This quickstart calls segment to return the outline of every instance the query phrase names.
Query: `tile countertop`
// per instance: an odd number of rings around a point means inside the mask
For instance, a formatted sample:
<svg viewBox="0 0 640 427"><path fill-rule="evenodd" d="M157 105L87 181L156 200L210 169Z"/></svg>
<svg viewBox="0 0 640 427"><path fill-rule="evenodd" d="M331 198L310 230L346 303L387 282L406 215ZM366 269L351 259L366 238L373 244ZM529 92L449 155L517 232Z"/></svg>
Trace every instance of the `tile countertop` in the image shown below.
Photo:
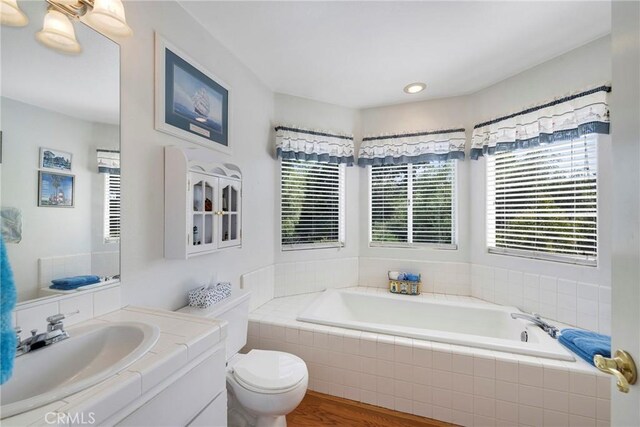
<svg viewBox="0 0 640 427"><path fill-rule="evenodd" d="M145 355L116 375L98 384L45 406L2 420L2 426L13 426L52 425L45 420L46 413L87 414L94 411L96 425L122 409L205 352L224 340L227 333L227 322L157 309L137 307L125 307L121 309L72 326L67 329L72 337L74 328L94 324L101 324L125 321L136 321L158 326L160 330L159 340ZM49 419L57 418L50 414Z"/></svg>

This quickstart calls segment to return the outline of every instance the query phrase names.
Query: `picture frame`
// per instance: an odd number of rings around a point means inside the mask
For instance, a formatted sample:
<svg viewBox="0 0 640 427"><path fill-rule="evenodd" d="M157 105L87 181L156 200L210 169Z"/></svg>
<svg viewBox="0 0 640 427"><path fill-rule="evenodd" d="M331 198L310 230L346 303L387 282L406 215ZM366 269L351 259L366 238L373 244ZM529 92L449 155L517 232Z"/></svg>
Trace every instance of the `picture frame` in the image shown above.
<svg viewBox="0 0 640 427"><path fill-rule="evenodd" d="M230 87L156 32L155 37L156 54L155 59L155 126L156 130L172 135L196 144L228 154L232 153L229 128L230 120Z"/></svg>
<svg viewBox="0 0 640 427"><path fill-rule="evenodd" d="M50 170L56 170L66 172L70 172L72 169L72 162L73 154L65 151L43 147L40 147L39 154L39 168Z"/></svg>
<svg viewBox="0 0 640 427"><path fill-rule="evenodd" d="M75 206L75 175L65 174L40 170L38 173L38 207L59 207L70 208Z"/></svg>

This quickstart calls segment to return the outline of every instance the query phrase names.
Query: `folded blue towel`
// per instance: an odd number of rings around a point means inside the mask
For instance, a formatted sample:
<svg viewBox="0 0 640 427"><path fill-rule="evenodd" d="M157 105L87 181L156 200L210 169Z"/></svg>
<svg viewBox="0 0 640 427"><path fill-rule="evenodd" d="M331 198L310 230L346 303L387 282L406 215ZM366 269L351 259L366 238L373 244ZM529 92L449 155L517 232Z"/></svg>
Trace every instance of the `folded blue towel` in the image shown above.
<svg viewBox="0 0 640 427"><path fill-rule="evenodd" d="M83 286L99 283L102 279L98 276L92 275L84 275L52 280L52 284L50 287L51 289L66 290L71 290L76 289Z"/></svg>
<svg viewBox="0 0 640 427"><path fill-rule="evenodd" d="M11 314L16 302L16 292L14 280L3 238L0 234L0 384L4 383L11 377L16 348L16 335L13 328Z"/></svg>
<svg viewBox="0 0 640 427"><path fill-rule="evenodd" d="M594 366L593 357L598 354L608 358L611 356L611 337L593 332L584 330L572 329L563 329L558 341L572 351Z"/></svg>

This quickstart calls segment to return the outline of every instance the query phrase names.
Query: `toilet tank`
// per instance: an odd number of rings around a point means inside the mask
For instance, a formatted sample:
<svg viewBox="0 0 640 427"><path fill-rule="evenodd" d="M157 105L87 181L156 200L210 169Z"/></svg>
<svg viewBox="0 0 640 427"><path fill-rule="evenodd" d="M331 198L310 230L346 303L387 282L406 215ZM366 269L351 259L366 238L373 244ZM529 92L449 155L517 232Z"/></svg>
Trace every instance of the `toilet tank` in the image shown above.
<svg viewBox="0 0 640 427"><path fill-rule="evenodd" d="M203 309L187 306L177 310L180 312L210 318L227 321L226 354L226 360L228 360L245 346L247 341L249 306L250 292L242 290L234 290L231 296L226 299L207 308Z"/></svg>

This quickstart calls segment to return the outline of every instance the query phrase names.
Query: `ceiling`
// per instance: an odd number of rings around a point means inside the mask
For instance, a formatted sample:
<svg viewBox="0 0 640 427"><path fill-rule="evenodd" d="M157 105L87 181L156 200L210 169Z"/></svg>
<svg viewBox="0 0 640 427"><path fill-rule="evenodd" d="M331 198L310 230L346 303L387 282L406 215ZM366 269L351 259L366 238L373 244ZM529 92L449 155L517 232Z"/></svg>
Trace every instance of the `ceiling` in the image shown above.
<svg viewBox="0 0 640 427"><path fill-rule="evenodd" d="M37 42L34 35L41 29L47 6L44 1L21 1L20 6L29 18L28 26L19 28L2 26L0 30L0 40L2 96L89 121L115 124L119 123L120 107L120 65L118 45L81 23L74 24L77 38L83 49L82 54L75 56L65 55L44 47Z"/></svg>
<svg viewBox="0 0 640 427"><path fill-rule="evenodd" d="M472 93L609 33L611 6L608 1L442 2L330 2L243 2L181 1L184 8L274 91L350 107L359 108L467 94ZM425 82L428 88L420 94L408 95L401 89L415 80Z"/></svg>

